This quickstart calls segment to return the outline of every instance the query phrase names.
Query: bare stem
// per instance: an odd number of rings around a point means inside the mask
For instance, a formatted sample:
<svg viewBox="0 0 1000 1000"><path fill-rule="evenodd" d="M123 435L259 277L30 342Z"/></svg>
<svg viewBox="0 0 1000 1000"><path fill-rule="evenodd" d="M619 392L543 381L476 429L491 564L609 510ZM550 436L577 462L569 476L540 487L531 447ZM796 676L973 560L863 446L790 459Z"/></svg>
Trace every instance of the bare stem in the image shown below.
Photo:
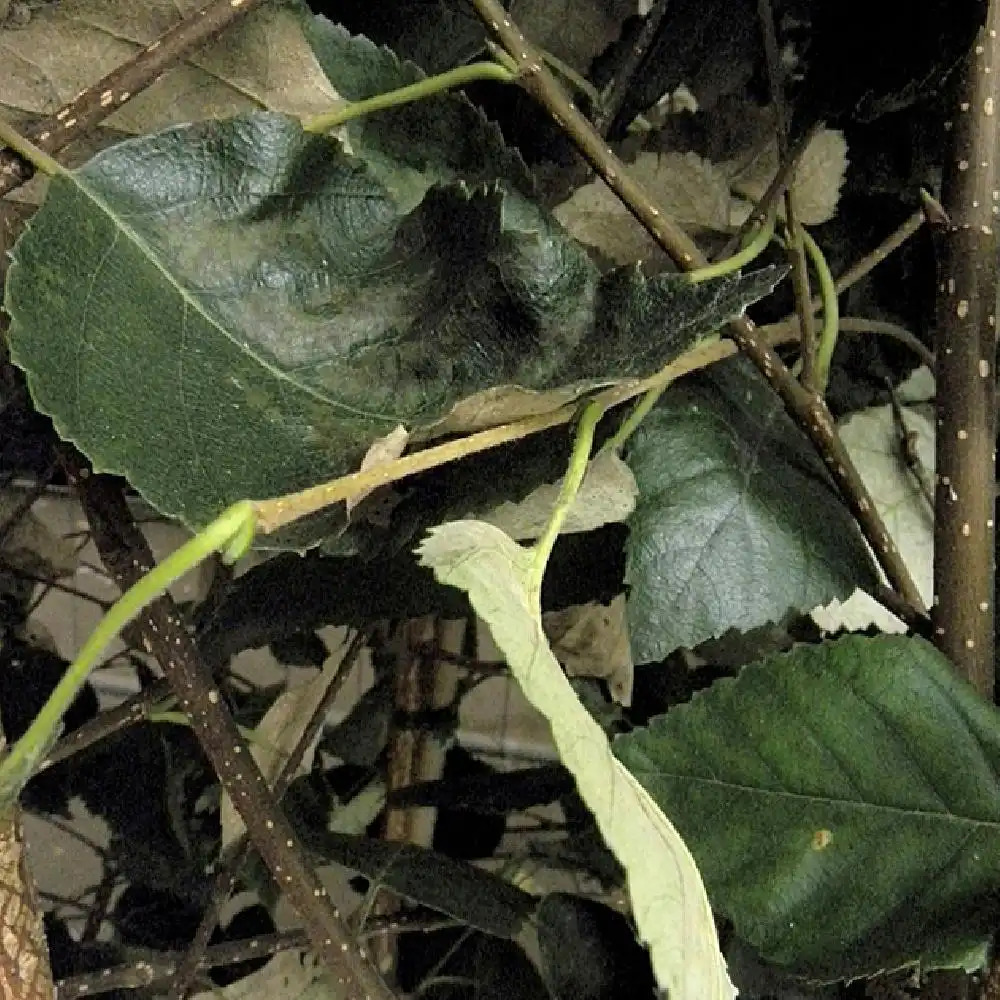
<svg viewBox="0 0 1000 1000"><path fill-rule="evenodd" d="M994 497L996 422L995 398L997 247L993 209L995 204L998 88L996 79L1000 64L1000 1L991 0L987 21L968 60L943 181L942 200L949 222L938 228L937 377L937 409L933 619L936 644L986 699L994 700Z"/></svg>
<svg viewBox="0 0 1000 1000"><path fill-rule="evenodd" d="M565 130L585 159L679 267L688 272L706 266L706 258L687 234L655 205L645 190L630 177L625 167L555 81L539 55L497 0L470 0L478 14L517 63L520 84L548 109L556 122ZM802 387L745 316L730 322L729 334L782 399L792 416L809 436L866 537L892 586L919 613L924 611L923 600L850 457L836 433L833 420L822 398Z"/></svg>
<svg viewBox="0 0 1000 1000"><path fill-rule="evenodd" d="M291 826L280 810L199 653L171 597L167 594L146 608L139 618L143 647L158 660L222 784L236 806L259 853L280 888L296 908L306 928L312 947L338 981L339 995L348 1000L392 1000L393 995L370 961L367 953L356 944L346 924L313 871ZM146 540L136 526L120 487L103 477L84 474L80 463L74 477L99 553L123 590L133 585L152 569L154 562Z"/></svg>

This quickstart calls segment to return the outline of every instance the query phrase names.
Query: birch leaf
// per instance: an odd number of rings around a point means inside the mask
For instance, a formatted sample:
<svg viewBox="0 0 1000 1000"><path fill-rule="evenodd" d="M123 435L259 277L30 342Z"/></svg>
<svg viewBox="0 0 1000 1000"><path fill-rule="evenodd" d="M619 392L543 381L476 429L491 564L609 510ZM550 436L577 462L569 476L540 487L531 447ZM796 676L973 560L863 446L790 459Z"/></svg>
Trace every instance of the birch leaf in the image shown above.
<svg viewBox="0 0 1000 1000"><path fill-rule="evenodd" d="M660 208L692 233L705 230L726 231L731 225L729 181L725 173L711 162L692 153L669 152L664 154L642 153L629 168L630 176L644 186ZM554 210L554 214L576 239L599 249L616 264L627 264L656 253L657 245L603 181L599 179L579 188L573 195Z"/></svg>
<svg viewBox="0 0 1000 1000"><path fill-rule="evenodd" d="M325 112L337 98L302 32L304 12L289 3L261 5L212 43L198 50L103 121L102 127L137 134L175 123L265 109L301 115ZM205 5L200 0L63 0L58 4L45 4L22 29L0 29L0 105L6 113L44 115L52 113L89 85L127 61L176 22Z"/></svg>
<svg viewBox="0 0 1000 1000"><path fill-rule="evenodd" d="M377 169L350 155L334 140L304 133L299 122L281 115L259 114L177 128L117 145L71 173L54 178L42 208L15 248L6 288L11 357L26 370L34 402L101 470L122 474L159 510L200 528L236 499L278 496L354 470L371 442L401 423L412 429L438 421L459 401L491 387L511 384L538 390L603 385L651 374L771 289L783 272L773 269L696 284L674 274L647 278L632 269L601 275L585 253L536 204L495 184L470 188L443 154L434 168L435 180L451 172L455 183L432 185L419 205L407 212L395 202L383 181L404 190L411 167L378 154ZM302 549L331 533L336 512L268 542ZM164 448L147 447L153 432ZM482 176L478 159L468 176Z"/></svg>

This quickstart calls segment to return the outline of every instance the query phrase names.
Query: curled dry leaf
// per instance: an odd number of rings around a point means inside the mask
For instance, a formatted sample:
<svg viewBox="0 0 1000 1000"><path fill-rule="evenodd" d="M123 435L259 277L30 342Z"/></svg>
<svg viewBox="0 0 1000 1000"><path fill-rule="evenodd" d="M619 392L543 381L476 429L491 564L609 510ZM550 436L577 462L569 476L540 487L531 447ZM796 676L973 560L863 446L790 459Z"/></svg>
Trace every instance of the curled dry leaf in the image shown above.
<svg viewBox="0 0 1000 1000"><path fill-rule="evenodd" d="M626 706L630 705L634 673L626 616L626 601L624 595L619 595L608 606L595 602L543 614L542 623L554 654L569 676L605 678L615 701Z"/></svg>
<svg viewBox="0 0 1000 1000"><path fill-rule="evenodd" d="M635 478L628 466L613 452L602 452L589 463L585 476L562 528L562 533L578 533L594 530L605 524L625 521L635 508L637 493ZM561 489L561 481L540 486L519 503L505 502L481 519L500 529L516 540L538 539L547 524Z"/></svg>
<svg viewBox="0 0 1000 1000"><path fill-rule="evenodd" d="M919 486L914 472L907 469L901 454L899 432L889 405L858 411L841 424L839 433L920 591L924 601L929 603L933 586L933 512ZM827 631L864 629L874 623L882 632L903 633L907 627L865 592L858 590L844 603L836 601L812 611L812 618ZM933 419L916 407L904 406L902 410L907 431L911 434L923 478L933 480L935 439Z"/></svg>
<svg viewBox="0 0 1000 1000"><path fill-rule="evenodd" d="M799 220L803 225L818 225L831 219L835 213L848 164L846 139L841 131L822 128L814 137L804 152L796 172L792 188ZM753 203L760 200L777 171L778 159L776 143L772 141L756 158L737 160L721 166L731 179L733 190ZM744 206L743 214L749 213L749 206Z"/></svg>
<svg viewBox="0 0 1000 1000"><path fill-rule="evenodd" d="M348 499L346 503L346 509L349 516L356 516L361 512L366 519L379 523L388 523L388 516L395 505L393 498L399 495L390 488L370 490ZM409 431L400 423L387 434L375 440L368 449L360 464L360 471L366 471L399 458L405 450L409 439ZM363 511L356 511L360 504Z"/></svg>
<svg viewBox="0 0 1000 1000"><path fill-rule="evenodd" d="M630 175L645 188L660 209L692 233L703 230L728 231L731 225L729 178L719 167L692 152L671 154L642 153L629 168ZM554 209L554 214L575 238L598 249L616 264L629 263L656 253L657 245L601 180L596 180L578 189L566 202Z"/></svg>
<svg viewBox="0 0 1000 1000"><path fill-rule="evenodd" d="M543 632L537 593L532 591L533 554L490 525L472 520L447 523L432 530L418 551L423 564L430 567L439 581L462 589L491 632L528 701L547 718L560 758L575 778L580 796L594 815L602 837L625 870L639 938L648 946L658 984L675 1000L734 1000L735 991L728 977L708 899L696 865L682 838L635 778L615 757L601 728L581 704L555 658Z"/></svg>

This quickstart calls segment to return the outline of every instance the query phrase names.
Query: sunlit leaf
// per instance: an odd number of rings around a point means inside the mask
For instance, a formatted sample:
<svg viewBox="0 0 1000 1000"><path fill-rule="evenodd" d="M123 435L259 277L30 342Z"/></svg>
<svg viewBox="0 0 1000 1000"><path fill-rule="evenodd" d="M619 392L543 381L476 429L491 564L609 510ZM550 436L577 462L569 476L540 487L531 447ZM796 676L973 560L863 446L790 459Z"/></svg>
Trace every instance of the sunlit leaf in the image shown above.
<svg viewBox="0 0 1000 1000"><path fill-rule="evenodd" d="M601 729L581 705L546 642L536 601L527 590L532 554L489 524L461 520L434 528L419 550L423 562L432 567L438 579L466 591L475 612L485 621L528 700L548 719L561 760L574 775L581 796L593 813L604 838L628 874L628 886L639 935L649 947L657 982L676 1000L706 1000L734 996L718 946L715 927L698 871L680 836L639 785L614 757Z"/></svg>

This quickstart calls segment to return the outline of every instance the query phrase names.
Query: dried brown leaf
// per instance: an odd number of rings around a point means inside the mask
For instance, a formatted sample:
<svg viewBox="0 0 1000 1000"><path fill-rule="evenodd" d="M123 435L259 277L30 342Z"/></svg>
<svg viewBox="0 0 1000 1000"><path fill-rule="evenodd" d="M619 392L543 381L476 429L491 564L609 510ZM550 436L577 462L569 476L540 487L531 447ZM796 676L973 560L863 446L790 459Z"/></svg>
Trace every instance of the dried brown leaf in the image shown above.
<svg viewBox="0 0 1000 1000"><path fill-rule="evenodd" d="M814 137L806 149L796 171L792 189L800 222L805 225L818 225L831 219L835 213L848 163L846 141L842 132L823 128ZM755 203L763 196L777 170L778 160L776 144L772 142L753 160L737 161L724 165L732 180L733 190Z"/></svg>
<svg viewBox="0 0 1000 1000"><path fill-rule="evenodd" d="M303 116L325 111L338 99L304 38L298 15L289 6L263 5L236 24L214 43L198 52L105 120L106 127L129 133L151 132L175 123L265 109ZM52 113L91 84L127 60L183 17L202 7L202 0L150 0L141 4L128 0L63 0L37 11L25 28L0 28L0 107L7 116L14 112L44 115Z"/></svg>
<svg viewBox="0 0 1000 1000"><path fill-rule="evenodd" d="M619 595L608 605L593 602L583 605L543 614L542 624L554 654L569 676L602 678L606 680L615 702L627 706L631 704L634 667L631 655L626 615L625 595Z"/></svg>

